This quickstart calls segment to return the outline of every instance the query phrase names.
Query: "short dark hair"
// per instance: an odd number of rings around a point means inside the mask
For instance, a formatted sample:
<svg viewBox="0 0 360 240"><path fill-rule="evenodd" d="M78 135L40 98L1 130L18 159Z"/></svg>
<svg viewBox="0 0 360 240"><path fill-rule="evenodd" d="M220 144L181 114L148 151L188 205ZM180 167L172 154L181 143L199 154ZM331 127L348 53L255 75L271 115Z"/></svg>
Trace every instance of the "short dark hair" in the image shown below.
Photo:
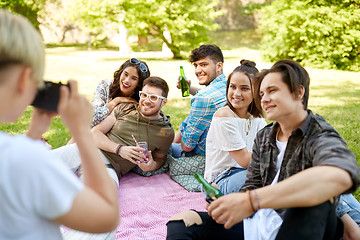
<svg viewBox="0 0 360 240"><path fill-rule="evenodd" d="M226 92L227 106L228 104L229 108L235 112L235 109L231 103L228 98L228 91L230 84L231 77L232 77L235 72L239 72L244 73L248 78L250 83L251 91L253 96L254 98L254 88L253 85L254 85L253 80L255 75L259 72L257 68L255 67L256 63L248 60L242 59L240 62L240 66L238 66L232 71L228 77L227 81ZM261 106L260 107L256 104L255 97L253 100L250 104L248 108L248 112L255 117L263 117L263 114Z"/></svg>
<svg viewBox="0 0 360 240"><path fill-rule="evenodd" d="M291 93L296 97L296 92L299 87L303 86L305 90L302 102L305 110L308 108L309 91L310 79L308 72L298 63L292 60L279 60L269 69L264 70L255 76L256 88L255 96L257 99L257 103L260 104L261 99L259 93L261 84L265 76L270 73L276 73L276 72L280 73L282 77L282 81L287 85Z"/></svg>
<svg viewBox="0 0 360 240"><path fill-rule="evenodd" d="M109 93L110 99L113 99L119 96L121 97L122 96L122 92L120 90L120 82L119 80L122 73L127 67L136 67L139 78L139 82L138 85L135 89L133 94L131 96L134 100L139 101L139 92L142 88L144 79L145 79L150 76L150 72L149 68L146 63L146 62L140 60L140 63L141 63L145 64L147 68L146 72L141 71L140 64L137 64L133 63L129 60L127 60L114 72L112 84L111 82Z"/></svg>
<svg viewBox="0 0 360 240"><path fill-rule="evenodd" d="M216 63L219 62L224 62L224 58L221 50L218 46L211 44L207 45L201 45L201 46L197 48L192 50L191 54L189 57L189 62L192 63L204 58L209 57Z"/></svg>
<svg viewBox="0 0 360 240"><path fill-rule="evenodd" d="M160 88L162 91L162 96L167 98L169 90L169 87L166 81L163 79L159 77L155 76L151 76L151 77L146 78L143 83L143 87L145 87L147 85Z"/></svg>

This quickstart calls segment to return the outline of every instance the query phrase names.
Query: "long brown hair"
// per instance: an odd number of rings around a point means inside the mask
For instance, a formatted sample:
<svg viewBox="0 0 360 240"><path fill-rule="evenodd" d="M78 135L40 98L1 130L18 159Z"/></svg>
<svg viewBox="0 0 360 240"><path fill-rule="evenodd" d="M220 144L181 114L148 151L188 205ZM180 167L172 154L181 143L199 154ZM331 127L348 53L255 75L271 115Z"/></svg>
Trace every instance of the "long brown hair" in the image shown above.
<svg viewBox="0 0 360 240"><path fill-rule="evenodd" d="M113 78L113 82L111 83L109 91L110 99L114 99L114 98L119 96L123 96L123 95L120 89L120 82L119 80L122 73L127 67L133 67L137 69L138 77L139 75L139 80L138 84L133 93L130 97L137 101L139 101L139 92L142 88L144 79L145 79L150 76L150 71L145 61L140 61L140 64L133 63L129 60L126 60L114 73ZM140 65L141 63L145 64L146 68L147 66L147 71L145 72L141 71Z"/></svg>
<svg viewBox="0 0 360 240"><path fill-rule="evenodd" d="M240 72L245 74L249 79L251 90L253 97L253 99L249 106L247 111L252 115L255 117L263 117L263 113L262 111L255 102L254 93L253 80L255 75L259 72L257 68L255 67L256 63L252 61L243 59L240 62L240 66L238 66L232 71L228 77L227 81L226 92L227 105L231 110L235 112L235 109L228 99L228 91L230 83L231 78L235 72Z"/></svg>

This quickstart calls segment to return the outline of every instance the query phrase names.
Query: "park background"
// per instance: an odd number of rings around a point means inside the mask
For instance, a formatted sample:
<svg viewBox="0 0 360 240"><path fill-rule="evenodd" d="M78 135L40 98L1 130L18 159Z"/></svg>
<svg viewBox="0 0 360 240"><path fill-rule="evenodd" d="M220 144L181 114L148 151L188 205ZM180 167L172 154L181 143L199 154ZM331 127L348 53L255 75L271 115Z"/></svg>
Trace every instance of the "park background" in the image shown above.
<svg viewBox="0 0 360 240"><path fill-rule="evenodd" d="M69 78L79 80L80 92L90 100L99 81L106 78L112 79L113 72L126 60L133 57L146 61L153 76L159 76L165 79L170 86L169 101L162 111L171 116L171 122L176 130L189 111L191 98L182 98L180 90L175 87L180 65L184 66L186 76L196 85L197 81L193 67L186 59L192 49L204 43L214 43L222 49L225 58L224 72L227 76L238 65L241 58L255 61L259 69L268 68L278 59L293 59L306 67L311 77L309 108L321 115L338 130L360 163L360 5L359 1L346 0L342 1L312 0L295 1L283 0L225 0L221 1L207 0L106 0L102 1L92 0L0 0L0 7L26 16L41 33L46 44L46 61L45 80L66 82ZM69 131L58 116L52 123L48 132L43 135L54 148L64 145L70 138ZM33 107L29 107L16 123L0 125L0 130L13 134L25 134ZM355 196L360 200L360 191L356 191Z"/></svg>

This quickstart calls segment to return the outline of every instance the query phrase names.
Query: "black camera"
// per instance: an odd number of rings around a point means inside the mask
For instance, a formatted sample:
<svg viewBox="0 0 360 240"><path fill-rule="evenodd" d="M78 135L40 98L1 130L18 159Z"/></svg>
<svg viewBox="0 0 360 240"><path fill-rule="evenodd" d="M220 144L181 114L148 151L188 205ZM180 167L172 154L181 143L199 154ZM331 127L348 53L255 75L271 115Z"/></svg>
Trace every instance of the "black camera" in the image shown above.
<svg viewBox="0 0 360 240"><path fill-rule="evenodd" d="M39 89L35 98L31 105L38 108L57 112L58 102L59 104L60 91L60 87L64 85L70 88L69 84L56 83L48 81L44 81L45 86L43 88Z"/></svg>

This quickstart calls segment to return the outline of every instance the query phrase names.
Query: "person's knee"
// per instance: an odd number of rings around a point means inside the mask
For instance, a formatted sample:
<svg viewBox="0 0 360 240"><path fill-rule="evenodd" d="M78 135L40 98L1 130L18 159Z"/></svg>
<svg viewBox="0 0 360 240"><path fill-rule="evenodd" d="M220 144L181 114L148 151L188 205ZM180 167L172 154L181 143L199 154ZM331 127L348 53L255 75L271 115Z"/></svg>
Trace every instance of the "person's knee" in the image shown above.
<svg viewBox="0 0 360 240"><path fill-rule="evenodd" d="M191 210L187 210L187 211L182 212L175 215L170 218L169 222L173 221L177 221L182 220L187 228L195 224L197 225L201 225L202 224L202 220L200 216L197 212Z"/></svg>

